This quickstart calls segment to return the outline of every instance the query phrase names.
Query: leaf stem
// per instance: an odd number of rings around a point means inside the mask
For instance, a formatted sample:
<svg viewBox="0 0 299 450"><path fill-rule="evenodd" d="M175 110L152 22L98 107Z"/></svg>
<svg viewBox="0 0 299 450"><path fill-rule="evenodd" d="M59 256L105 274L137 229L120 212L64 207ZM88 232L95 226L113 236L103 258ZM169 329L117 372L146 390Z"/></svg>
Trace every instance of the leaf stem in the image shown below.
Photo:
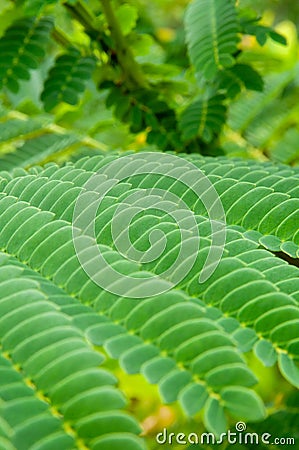
<svg viewBox="0 0 299 450"><path fill-rule="evenodd" d="M105 16L112 39L115 45L115 49L108 49L114 51L125 78L127 86L131 90L138 88L149 88L148 82L140 66L135 60L131 49L127 44L119 23L112 7L110 0L100 0L103 12ZM65 3L65 7L69 10L73 17L77 20L84 26L85 30L101 43L103 42L98 28L97 19L89 8L79 0L73 5Z"/></svg>
<svg viewBox="0 0 299 450"><path fill-rule="evenodd" d="M118 21L111 4L110 0L101 0L102 9L105 15L112 38L115 44L115 50L117 57L119 63L122 69L127 80L132 87L136 86L144 88L148 88L149 86L145 76L141 69L139 64L135 60L131 48L127 44Z"/></svg>

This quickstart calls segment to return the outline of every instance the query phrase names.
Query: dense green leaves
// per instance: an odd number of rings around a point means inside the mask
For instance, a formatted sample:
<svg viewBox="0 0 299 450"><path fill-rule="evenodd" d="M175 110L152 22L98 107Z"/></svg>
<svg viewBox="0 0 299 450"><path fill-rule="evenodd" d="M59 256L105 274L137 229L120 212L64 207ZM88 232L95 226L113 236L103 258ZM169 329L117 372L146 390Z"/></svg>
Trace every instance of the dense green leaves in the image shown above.
<svg viewBox="0 0 299 450"><path fill-rule="evenodd" d="M233 67L224 71L219 74L219 88L227 92L228 97L233 98L245 89L257 91L262 91L264 86L263 80L259 73L250 66L243 64L235 64Z"/></svg>
<svg viewBox="0 0 299 450"><path fill-rule="evenodd" d="M2 3L0 15L0 309L0 450L51 450L56 449L142 450L155 447L155 434L162 429L213 433L218 437L244 420L248 431L276 435L280 425L283 435L297 437L296 425L299 349L299 255L298 89L297 38L293 25L272 16L277 29L270 28L271 16L260 18L241 3L230 0L194 0L190 2L135 2L28 0ZM205 204L211 192L218 195L224 210L211 222L211 205ZM222 255L211 276L202 280L202 270L212 252ZM75 205L80 195L87 223L74 223ZM94 227L90 227L89 207L107 187L107 193L95 210ZM97 264L94 251L95 240L87 232L92 228L106 267ZM146 287L157 286L157 278L170 289L153 297ZM99 185L87 190L86 184L100 168ZM187 224L193 216L192 230L182 232L175 219ZM222 247L217 240L218 227L226 231ZM202 200L189 185L191 181L204 192ZM155 150L149 163L140 150ZM115 217L126 230L116 233ZM128 221L132 205L139 212ZM118 150L127 150L125 165ZM122 238L128 238L130 244L121 249ZM174 207L171 200L175 195L181 202ZM157 256L149 259L143 252L150 251ZM73 241L76 234L83 254ZM89 272L104 283L96 284ZM139 257L131 259L133 246ZM204 157L193 153L226 156ZM173 215L162 208L171 205ZM187 253L180 257L181 243ZM162 241L161 253L154 253ZM147 195L153 187L156 196ZM174 158L182 170L181 178ZM82 268L82 253L87 264ZM180 278L179 270L188 268Z"/></svg>
<svg viewBox="0 0 299 450"><path fill-rule="evenodd" d="M260 102L254 110L255 126L251 128L245 142L238 136L244 131L237 128L237 134L224 126L227 122L227 113L240 97L244 99L250 90L264 92L264 71L260 63L259 49L251 43L248 35L254 35L262 46L268 37L280 44L286 45L282 76L295 67L295 61L288 61L288 55L294 47L293 41L287 42L284 36L262 22L249 8L242 9L234 0L195 0L186 5L185 21L181 3L174 18L171 13L164 26L156 21L159 14L150 19L154 9L147 5L138 5L116 2L111 9L110 3L102 2L98 7L77 1L35 0L8 5L4 8L0 44L1 53L4 57L0 67L1 100L32 115L50 111L61 126L81 130L90 137L95 137L93 148L103 139L115 148L142 148L144 143L156 150L218 155L228 151L238 155L261 151L272 157L272 150L277 148L269 141L282 137L282 141L277 159L283 162L296 161L297 153L292 148L296 102L284 101L282 110L279 100L264 113L265 103ZM62 159L78 147L73 145L64 149ZM275 73L280 66L277 62L281 54L270 55L275 63ZM292 74L294 82L288 96L297 90L296 74ZM113 119L120 125L116 134L113 126ZM14 156L8 156L8 165L14 164ZM178 12L181 16L180 26L174 26L178 19ZM234 132L236 127L232 119L229 123ZM37 163L36 158L29 158L31 164ZM266 124L260 120L260 113L266 120ZM56 150L50 148L47 157ZM11 26L11 15L16 18ZM112 109L112 119L107 109ZM188 49L190 60L185 56Z"/></svg>
<svg viewBox="0 0 299 450"><path fill-rule="evenodd" d="M1 415L12 429L10 439L15 448L30 448L38 442L41 446L47 444L53 446L59 445L63 448L73 448L76 439L80 439L94 447L98 438L112 432L118 433L118 439L124 443L132 439L121 432L139 434L139 428L134 420L118 410L123 408L126 402L122 394L114 386L116 379L106 371L98 367L103 361L103 356L88 345L81 330L72 322L72 316L65 313L57 289L47 296L43 290L43 285L27 276L24 278L24 269L13 260L7 260L2 253L2 264L0 268L1 288L1 336L2 356L0 362L0 370L2 374L0 386L0 398L5 401L1 406ZM136 449L142 449L142 443L134 440ZM64 305L72 304L72 300L65 297ZM9 271L10 279L6 279Z"/></svg>
<svg viewBox="0 0 299 450"><path fill-rule="evenodd" d="M30 76L30 70L35 69L39 66L40 62L45 55L45 46L49 39L49 35L53 25L52 19L47 17L33 17L18 20L6 30L5 34L0 41L0 48L2 59L0 67L0 87L4 86L13 92L19 91L19 80L29 80Z"/></svg>
<svg viewBox="0 0 299 450"><path fill-rule="evenodd" d="M24 305L21 296L12 310L2 310L1 331L6 334L2 344L5 351L16 355L17 361L39 387L59 406L66 420L78 421L78 432L82 438L108 426L112 437L98 438L96 446L110 438L115 446L112 433L123 431L139 432L136 426L122 415L94 410L95 405L110 405L118 409L124 406L122 398L109 385L114 382L110 375L95 371L99 356L84 346L80 339L82 331L92 345L103 346L109 357L118 359L122 368L130 374L141 373L151 383L157 383L163 401L170 404L178 399L187 415L194 415L203 409L205 425L218 435L227 427L227 413L245 421L261 420L265 414L263 403L251 388L259 381L241 354L253 350L263 364L270 367L277 362L283 376L292 384L297 385L297 362L299 349L295 342L299 321L298 305L299 295L298 271L265 249L274 245L264 236L274 232L275 248L282 252L284 248L280 234L283 213L297 212L296 191L289 189L284 205L281 199L286 187L282 182L285 170L290 171L293 178L298 179L297 169L235 161L225 164L224 158L215 159L191 158L210 178L221 198L228 217L227 238L224 256L213 276L203 284L198 284L198 274L211 241L206 212L193 196L176 183L150 176L131 178L111 189L105 203L98 209L95 231L102 250L115 269L127 275L159 273L160 263L156 261L142 265L128 261L115 250L110 227L116 207L135 189L155 186L174 193L179 189L189 208L195 211L201 236L201 246L194 267L175 291L139 301L105 292L88 278L76 257L72 240L71 225L74 204L82 186L96 170L115 159L117 155L84 159L60 168L54 164L5 179L0 204L0 245L6 253L14 254L17 259L4 262L2 270L11 271L10 295L15 295L15 289L32 292ZM159 219L159 227L163 228L169 241L161 260L170 265L180 235L175 233L170 218L164 213ZM265 208L259 220L255 207L254 194L262 200L275 192L281 202ZM142 249L145 244L149 222L145 216L135 220L142 232L133 233L131 237ZM289 221L283 232L299 251L293 222ZM244 205L250 225L256 223L256 232L243 221L243 213L237 214L237 205ZM60 343L47 344L48 328L51 324ZM37 272L27 271L28 276L14 284L14 270L20 277L26 265ZM68 400L68 391L86 386L86 390L72 400ZM74 332L61 338L70 318ZM86 365L86 376L76 369L78 359ZM266 210L269 218L266 229L262 225ZM43 292L55 294L48 301ZM86 237L86 249L92 244ZM5 299L2 307L10 308ZM32 326L38 335L31 335ZM68 295L75 297L69 304ZM79 308L80 301L88 306ZM155 214L149 216L155 224ZM138 445L133 438L130 445ZM98 395L100 402L93 402Z"/></svg>
<svg viewBox="0 0 299 450"><path fill-rule="evenodd" d="M289 164L297 160L299 156L299 152L297 147L297 143L299 139L299 130L292 128L286 132L284 136L277 142L272 150L271 155L274 161L279 161L277 162Z"/></svg>

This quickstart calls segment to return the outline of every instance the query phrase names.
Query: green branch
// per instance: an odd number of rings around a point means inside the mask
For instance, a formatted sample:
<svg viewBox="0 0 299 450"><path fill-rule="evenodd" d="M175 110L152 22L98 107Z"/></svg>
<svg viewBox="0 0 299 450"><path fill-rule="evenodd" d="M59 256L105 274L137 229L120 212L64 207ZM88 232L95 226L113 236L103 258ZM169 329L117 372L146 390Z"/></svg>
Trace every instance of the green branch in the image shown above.
<svg viewBox="0 0 299 450"><path fill-rule="evenodd" d="M81 23L87 32L95 34L96 32L98 35L98 32L96 24L96 18L93 14L91 10L84 4L79 1L78 1L74 4L64 3L65 8L66 8L77 21Z"/></svg>
<svg viewBox="0 0 299 450"><path fill-rule="evenodd" d="M130 48L127 44L125 38L122 33L119 23L112 8L110 0L101 0L102 9L105 15L112 38L115 44L115 50L117 57L119 63L127 80L132 87L136 86L144 88L148 88L149 86L145 76L141 69L139 64L135 60L132 52Z"/></svg>
<svg viewBox="0 0 299 450"><path fill-rule="evenodd" d="M51 35L53 39L54 39L57 44L66 49L74 46L73 42L72 42L66 34L59 28L54 26Z"/></svg>
<svg viewBox="0 0 299 450"><path fill-rule="evenodd" d="M125 78L127 86L132 90L137 87L148 88L149 86L148 82L139 64L135 60L132 52L130 48L127 44L125 38L122 33L121 28L111 5L110 0L100 0L103 12L105 16L112 39L115 45L114 51ZM75 19L79 21L84 27L86 31L94 37L94 39L101 43L102 41L98 27L97 20L90 9L85 5L79 1L72 5L65 3L64 5L69 11Z"/></svg>

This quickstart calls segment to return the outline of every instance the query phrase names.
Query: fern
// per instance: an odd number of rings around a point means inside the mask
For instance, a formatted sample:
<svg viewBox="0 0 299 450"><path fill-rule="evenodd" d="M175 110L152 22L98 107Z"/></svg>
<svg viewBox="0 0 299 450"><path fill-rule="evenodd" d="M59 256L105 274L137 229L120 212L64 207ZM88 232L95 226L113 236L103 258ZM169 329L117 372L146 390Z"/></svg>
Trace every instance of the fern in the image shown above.
<svg viewBox="0 0 299 450"><path fill-rule="evenodd" d="M238 25L237 14L233 0L194 0L189 6L187 10L185 23L189 53L192 62L196 70L204 74L208 78L214 77L218 71L226 67L232 66L234 62L233 54L236 52L238 40Z"/></svg>
<svg viewBox="0 0 299 450"><path fill-rule="evenodd" d="M17 266L21 277L34 289L54 299L56 316L60 311L73 318L71 324L82 331L95 346L103 346L111 358L117 358L128 373L142 373L149 382L158 384L163 401L169 403L178 400L187 414L192 416L204 408L205 427L219 435L225 428L227 412L248 421L261 420L265 415L264 405L251 387L257 383L256 377L247 364L242 354L252 350L266 366L278 365L282 374L291 384L298 385L297 344L299 287L298 270L272 254L291 251L294 258L299 258L299 234L294 224L298 221L298 189L283 182L286 175L298 180L298 170L266 164L190 157L207 175L214 185L221 198L227 214L227 240L223 259L212 277L200 286L196 280L212 240L204 210L188 190L184 192L183 186L154 176L130 178L111 190L106 204L100 207L97 214L96 231L97 239L105 256L118 271L125 274L155 274L175 259L180 235L167 215L152 220L151 228L144 233L141 219L132 223L132 235L138 248L146 249L148 232L158 226L166 232L168 244L158 261L142 265L126 261L114 246L110 227L114 212L120 202L124 202L132 189L155 187L174 193L178 190L190 208L196 213L201 237L201 247L192 270L175 291L142 301L119 297L104 291L92 282L81 267L73 246L71 226L74 205L81 188L92 173L115 159L118 155L88 157L60 168L54 164L35 171L19 173L3 181L3 192L0 202L0 246L7 255L16 255L4 260L3 270L11 270L10 265ZM36 316L27 321L38 333L43 313L30 300L19 311L26 324L25 313L36 309ZM10 331L19 320L18 310L10 304L13 312L4 317L16 321L7 326ZM52 381L37 374L36 380L46 392ZM30 357L40 365L50 349ZM23 358L19 363L29 370L26 353L19 351ZM8 338L2 343L4 351L11 353L11 345L6 344ZM47 306L49 301L41 298L37 303ZM92 244L86 236L86 249ZM18 335L24 343L24 335ZM137 427L129 430L137 433Z"/></svg>

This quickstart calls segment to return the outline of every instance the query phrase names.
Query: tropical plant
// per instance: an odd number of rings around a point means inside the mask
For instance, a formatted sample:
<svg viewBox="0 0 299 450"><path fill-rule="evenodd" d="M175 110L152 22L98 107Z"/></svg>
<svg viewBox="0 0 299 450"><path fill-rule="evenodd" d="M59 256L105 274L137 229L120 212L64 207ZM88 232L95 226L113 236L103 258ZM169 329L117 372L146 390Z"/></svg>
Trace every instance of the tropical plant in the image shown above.
<svg viewBox="0 0 299 450"><path fill-rule="evenodd" d="M212 432L217 438L243 420L250 432L298 440L299 337L299 199L298 42L291 22L278 25L277 29L250 9L248 1L218 0L177 1L177 11L169 13L169 2L117 1L0 0L0 51L0 450L66 450L70 449L119 450L159 449L155 436L166 424L173 433ZM195 248L193 237L184 237L189 253L182 265L194 258L191 269L170 290L136 299L129 279L152 280L170 270L179 255L182 233L172 214L159 210L159 205L143 198L152 189L165 193L164 205L173 195L182 200L188 210L179 220L188 222L190 212L200 236L200 249ZM95 267L92 250L93 240L77 227L75 209L81 194L87 193L87 207L100 191L88 192L87 184L97 172L106 196L96 211L94 229L97 243L107 263L126 280L124 296L98 286L81 265L73 235L77 233L90 268ZM121 207L128 212L133 198L138 211L128 226L130 242L139 253L147 252L154 233L164 234L165 247L155 260L132 261L118 248L112 224ZM213 223L204 203L182 179L175 178L174 154L187 180L191 164L204 178L203 186L218 194L226 216ZM208 279L198 282L211 248L217 250L215 226L225 227L226 241L220 262ZM156 417L161 404L165 405L170 420ZM168 158L167 173L157 171L162 157ZM147 162L144 151L155 151L151 165ZM114 169L125 160L130 172ZM151 395L155 400L150 406L141 407ZM155 17L159 6L165 24ZM283 443L273 442L273 448L282 448ZM250 450L255 446L243 443L241 447ZM227 442L221 448L234 448ZM196 448L211 448L208 443ZM147 425L154 416L155 425Z"/></svg>
<svg viewBox="0 0 299 450"><path fill-rule="evenodd" d="M255 12L248 7L247 1L237 7L234 0L195 0L187 5L184 24L170 19L168 28L156 27L149 8L137 2L111 2L107 0L86 2L80 1L24 1L10 2L6 0L3 7L0 47L3 58L0 69L0 87L2 91L3 106L21 111L38 120L53 120L64 128L78 129L100 142L103 135L108 145L118 148L126 146L141 148L146 143L148 148L181 152L197 152L210 155L231 153L235 156L259 154L261 158L269 157L281 162L294 163L298 158L298 149L289 149L298 134L298 102L294 100L298 92L297 38L291 25L281 27L282 34L262 22ZM116 119L119 123L120 137L116 142L106 137L113 129ZM63 148L67 154L77 148L72 141ZM51 157L52 152L40 143L41 154ZM3 146L1 151L10 152L11 146ZM92 142L92 146L101 147L101 143ZM252 44L252 35L259 45Z"/></svg>
<svg viewBox="0 0 299 450"><path fill-rule="evenodd" d="M298 386L298 296L299 290L298 265L299 248L298 219L298 169L265 163L193 157L192 162L205 172L220 196L227 215L227 237L224 255L214 275L201 285L197 279L211 242L209 221L201 205L189 190L154 175L129 179L110 190L107 202L99 208L96 223L96 234L105 256L112 266L125 275L159 273L176 258L180 232L168 215L136 217L131 226L134 245L143 250L148 246L148 233L156 227L166 233L168 243L159 260L142 266L126 260L115 248L110 226L119 203L124 203L132 190L154 186L175 193L179 191L191 210L196 213L201 239L201 246L194 267L175 290L145 300L117 296L101 289L86 274L77 258L72 237L71 222L76 199L82 187L95 171L111 162L118 155L87 157L61 168L53 163L27 171L18 169L1 174L2 193L0 202L1 287L1 331L2 359L1 410L13 443L18 448L73 448L74 444L95 448L142 448L141 442L131 434L140 432L137 423L121 411L125 403L121 394L113 386L116 378L98 366L103 360L102 345L109 358L117 358L122 368L130 374L142 373L149 383L157 383L164 402L171 403L178 400L187 415L193 416L204 408L204 421L206 428L218 435L227 428L227 416L250 421L262 420L267 415L263 401L252 388L258 382L247 356L250 351L267 367L278 365L281 374L291 385ZM149 229L144 233L145 223Z"/></svg>

